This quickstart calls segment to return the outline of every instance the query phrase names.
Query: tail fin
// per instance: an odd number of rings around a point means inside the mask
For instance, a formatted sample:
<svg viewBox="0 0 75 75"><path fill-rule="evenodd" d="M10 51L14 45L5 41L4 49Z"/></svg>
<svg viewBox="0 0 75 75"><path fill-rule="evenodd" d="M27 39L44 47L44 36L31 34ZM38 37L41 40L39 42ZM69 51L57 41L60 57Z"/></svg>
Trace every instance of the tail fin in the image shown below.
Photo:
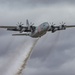
<svg viewBox="0 0 75 75"><path fill-rule="evenodd" d="M30 29L30 25L28 19L26 20L26 24L28 28L29 31Z"/></svg>
<svg viewBox="0 0 75 75"><path fill-rule="evenodd" d="M29 26L29 22L27 18L26 23L26 25Z"/></svg>

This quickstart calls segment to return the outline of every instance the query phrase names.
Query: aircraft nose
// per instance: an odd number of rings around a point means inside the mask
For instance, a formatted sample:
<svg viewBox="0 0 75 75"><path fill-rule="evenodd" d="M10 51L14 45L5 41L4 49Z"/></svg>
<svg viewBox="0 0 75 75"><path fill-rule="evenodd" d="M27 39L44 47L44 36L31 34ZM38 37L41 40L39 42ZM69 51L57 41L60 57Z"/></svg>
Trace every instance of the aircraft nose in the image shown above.
<svg viewBox="0 0 75 75"><path fill-rule="evenodd" d="M48 31L51 27L48 23L47 28Z"/></svg>
<svg viewBox="0 0 75 75"><path fill-rule="evenodd" d="M51 26L47 25L47 29L49 29L49 27Z"/></svg>

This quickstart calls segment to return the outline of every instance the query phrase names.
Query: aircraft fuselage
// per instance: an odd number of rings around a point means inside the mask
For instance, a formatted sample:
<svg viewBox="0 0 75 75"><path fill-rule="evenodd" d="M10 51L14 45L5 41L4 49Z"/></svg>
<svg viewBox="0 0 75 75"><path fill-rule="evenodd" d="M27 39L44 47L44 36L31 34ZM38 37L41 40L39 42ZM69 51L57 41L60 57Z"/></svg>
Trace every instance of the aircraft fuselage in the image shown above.
<svg viewBox="0 0 75 75"><path fill-rule="evenodd" d="M47 33L49 26L48 22L45 22L43 23L37 27L36 27L34 32L33 33L32 31L30 36L34 38L40 37Z"/></svg>

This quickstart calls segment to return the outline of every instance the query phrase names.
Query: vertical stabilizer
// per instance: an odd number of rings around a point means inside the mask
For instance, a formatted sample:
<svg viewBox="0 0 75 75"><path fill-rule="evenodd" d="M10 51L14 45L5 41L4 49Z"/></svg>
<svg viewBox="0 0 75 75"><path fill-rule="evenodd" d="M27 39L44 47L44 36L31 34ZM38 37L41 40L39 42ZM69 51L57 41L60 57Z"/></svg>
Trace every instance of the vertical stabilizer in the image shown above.
<svg viewBox="0 0 75 75"><path fill-rule="evenodd" d="M29 23L28 18L26 21L26 24L28 27Z"/></svg>
<svg viewBox="0 0 75 75"><path fill-rule="evenodd" d="M29 31L30 29L30 25L28 19L26 20L26 24L28 28Z"/></svg>

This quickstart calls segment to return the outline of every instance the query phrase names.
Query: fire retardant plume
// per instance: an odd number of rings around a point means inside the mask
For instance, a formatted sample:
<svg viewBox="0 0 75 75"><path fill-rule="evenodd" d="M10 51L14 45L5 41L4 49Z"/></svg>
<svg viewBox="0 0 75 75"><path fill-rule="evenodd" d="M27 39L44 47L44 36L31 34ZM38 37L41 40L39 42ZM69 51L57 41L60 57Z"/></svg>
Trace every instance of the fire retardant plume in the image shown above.
<svg viewBox="0 0 75 75"><path fill-rule="evenodd" d="M25 70L26 64L30 56L32 51L36 44L39 39L39 38L35 40L30 48L26 54L25 58L22 65L21 66L18 71L16 75L21 75L23 70L24 68Z"/></svg>
<svg viewBox="0 0 75 75"><path fill-rule="evenodd" d="M21 75L23 70L24 68L25 70L26 64L30 56L32 51L36 44L39 39L39 38L35 40L30 48L25 56L25 58L22 65L21 66L16 75Z"/></svg>
<svg viewBox="0 0 75 75"><path fill-rule="evenodd" d="M17 38L16 36L12 44L11 45L12 48L14 46L12 45L17 42L20 43L16 49L12 49L12 51L10 47L9 53L11 53L6 57L3 59L2 59L4 63L4 59L5 59L5 63L2 65L0 67L1 68L0 73L2 75L21 75L23 70L26 66L27 61L29 58L33 49L36 44L38 40L39 39L27 38L28 39L22 38L21 42L20 40L19 42L20 37L19 36L17 41L16 37ZM16 39L16 42L15 41ZM7 58L9 59L6 59Z"/></svg>

